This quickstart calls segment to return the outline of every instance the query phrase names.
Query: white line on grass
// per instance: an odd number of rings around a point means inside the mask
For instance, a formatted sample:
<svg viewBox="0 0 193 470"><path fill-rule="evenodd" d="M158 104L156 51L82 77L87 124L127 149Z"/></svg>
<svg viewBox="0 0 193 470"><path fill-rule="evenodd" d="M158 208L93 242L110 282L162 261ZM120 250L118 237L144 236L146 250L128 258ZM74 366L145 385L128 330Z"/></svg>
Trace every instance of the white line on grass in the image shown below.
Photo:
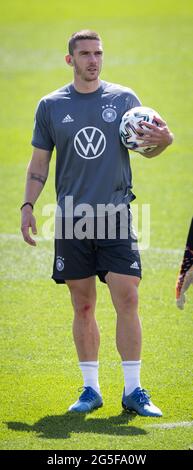
<svg viewBox="0 0 193 470"><path fill-rule="evenodd" d="M161 248L157 247L151 247L146 250L146 251L150 251L159 253L178 254L182 254L184 250L180 249ZM0 233L0 240L5 241L14 240L19 241L23 241L22 235L16 234L12 234ZM47 239L43 237L38 237L38 236L34 239L40 242L53 241L53 239Z"/></svg>
<svg viewBox="0 0 193 470"><path fill-rule="evenodd" d="M22 235L16 234L12 234L0 233L0 240L5 241L14 240L19 241L23 241ZM43 237L37 237L39 236L35 237L34 236L35 240L40 241L49 241L47 240Z"/></svg>
<svg viewBox="0 0 193 470"><path fill-rule="evenodd" d="M184 421L185 422L181 421L183 422L170 423L156 424L147 425L147 427L162 429L170 429L180 427L192 427L193 425L193 421L188 422Z"/></svg>

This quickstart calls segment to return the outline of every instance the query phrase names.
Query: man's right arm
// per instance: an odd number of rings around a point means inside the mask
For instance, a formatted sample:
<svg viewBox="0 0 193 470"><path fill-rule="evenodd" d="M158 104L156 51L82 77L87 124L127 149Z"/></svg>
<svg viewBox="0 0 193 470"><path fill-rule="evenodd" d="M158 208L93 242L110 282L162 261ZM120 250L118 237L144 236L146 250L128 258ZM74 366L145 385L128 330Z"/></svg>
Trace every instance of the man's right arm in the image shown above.
<svg viewBox="0 0 193 470"><path fill-rule="evenodd" d="M49 165L52 153L52 151L45 150L38 148L34 148L31 161L28 166L27 172L24 202L24 204L29 201L33 207L40 194L46 182L48 176L49 170ZM36 244L35 240L31 238L29 231L31 227L33 235L37 233L36 225L36 221L34 216L32 212L32 207L28 204L22 208L21 213L21 229L24 240L30 245L35 246Z"/></svg>

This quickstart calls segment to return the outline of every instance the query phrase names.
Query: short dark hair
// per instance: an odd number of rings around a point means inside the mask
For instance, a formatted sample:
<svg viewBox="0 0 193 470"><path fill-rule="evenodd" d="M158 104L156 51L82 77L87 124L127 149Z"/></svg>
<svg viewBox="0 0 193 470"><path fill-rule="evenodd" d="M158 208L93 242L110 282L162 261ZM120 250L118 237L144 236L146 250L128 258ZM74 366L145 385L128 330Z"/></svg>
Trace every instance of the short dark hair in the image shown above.
<svg viewBox="0 0 193 470"><path fill-rule="evenodd" d="M76 46L76 41L81 40L88 40L86 39L92 40L96 40L101 41L99 34L94 31L90 30L81 30L81 31L73 33L69 40L68 45L68 50L70 55L73 55L73 52Z"/></svg>

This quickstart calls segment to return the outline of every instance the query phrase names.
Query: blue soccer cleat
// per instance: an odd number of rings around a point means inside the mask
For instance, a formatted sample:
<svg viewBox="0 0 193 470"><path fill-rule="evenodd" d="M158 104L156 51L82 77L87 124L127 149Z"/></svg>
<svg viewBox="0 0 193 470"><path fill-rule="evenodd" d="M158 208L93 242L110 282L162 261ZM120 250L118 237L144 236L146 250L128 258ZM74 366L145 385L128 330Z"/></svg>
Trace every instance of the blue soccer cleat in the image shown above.
<svg viewBox="0 0 193 470"><path fill-rule="evenodd" d="M88 386L89 387L84 387L84 391L83 392L75 403L69 407L69 411L78 412L82 412L86 413L103 406L102 398L93 388Z"/></svg>
<svg viewBox="0 0 193 470"><path fill-rule="evenodd" d="M138 386L130 395L126 396L125 393L125 388L124 390L122 400L122 404L123 408L127 411L134 411L138 414L142 416L148 417L161 417L162 413L160 409L153 404L150 400L150 396L148 394L146 390L142 389Z"/></svg>

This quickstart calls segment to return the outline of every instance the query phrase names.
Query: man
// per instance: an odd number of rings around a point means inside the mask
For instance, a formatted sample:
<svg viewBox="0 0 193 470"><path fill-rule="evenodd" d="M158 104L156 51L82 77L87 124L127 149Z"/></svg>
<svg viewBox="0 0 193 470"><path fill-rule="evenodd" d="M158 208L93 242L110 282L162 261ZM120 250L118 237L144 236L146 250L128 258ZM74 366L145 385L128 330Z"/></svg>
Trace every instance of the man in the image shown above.
<svg viewBox="0 0 193 470"><path fill-rule="evenodd" d="M55 236L55 256L53 278L57 283L66 283L70 291L74 311L73 334L84 382L83 392L77 401L68 410L76 412L88 412L103 405L98 378L99 329L95 317L96 289L96 274L101 281L107 283L117 315L116 342L122 361L125 383L122 401L123 409L132 410L143 416L161 416L162 412L153 404L145 390L141 388L140 379L141 327L137 309L138 305L138 287L141 276L140 256L137 249L132 250L133 235L130 229L127 237L122 240L120 234L115 238L106 236L98 237L98 221L103 219L99 210L104 205L110 205L110 219L118 206L122 204L129 210L129 204L135 197L131 190L131 172L128 152L119 139L119 126L121 117L128 109L140 105L140 101L131 89L99 80L103 54L101 39L96 32L85 30L73 34L69 41L69 52L64 59L73 70L75 81L43 98L38 105L32 142L34 149L28 169L24 203L21 208L22 214L22 231L24 240L32 246L36 244L29 232L30 227L33 234L37 234L35 218L32 213L33 207L47 179L50 159L55 145L57 150L56 173L56 182L57 202L62 214L62 236ZM142 138L142 145L156 146L153 151L147 153L147 158L159 155L172 141L173 137L164 121L159 120L159 126L149 125ZM71 208L70 204L72 197L74 210L73 227L81 222L80 211L81 206L91 208L90 221L94 213L94 236L83 238L81 234L69 237ZM116 229L120 231L121 211L116 220Z"/></svg>
<svg viewBox="0 0 193 470"><path fill-rule="evenodd" d="M193 284L193 217L192 219L189 230L185 249L183 259L181 265L179 274L177 279L176 288L176 303L178 308L182 310L184 309L185 299L185 293L188 289L191 284Z"/></svg>

